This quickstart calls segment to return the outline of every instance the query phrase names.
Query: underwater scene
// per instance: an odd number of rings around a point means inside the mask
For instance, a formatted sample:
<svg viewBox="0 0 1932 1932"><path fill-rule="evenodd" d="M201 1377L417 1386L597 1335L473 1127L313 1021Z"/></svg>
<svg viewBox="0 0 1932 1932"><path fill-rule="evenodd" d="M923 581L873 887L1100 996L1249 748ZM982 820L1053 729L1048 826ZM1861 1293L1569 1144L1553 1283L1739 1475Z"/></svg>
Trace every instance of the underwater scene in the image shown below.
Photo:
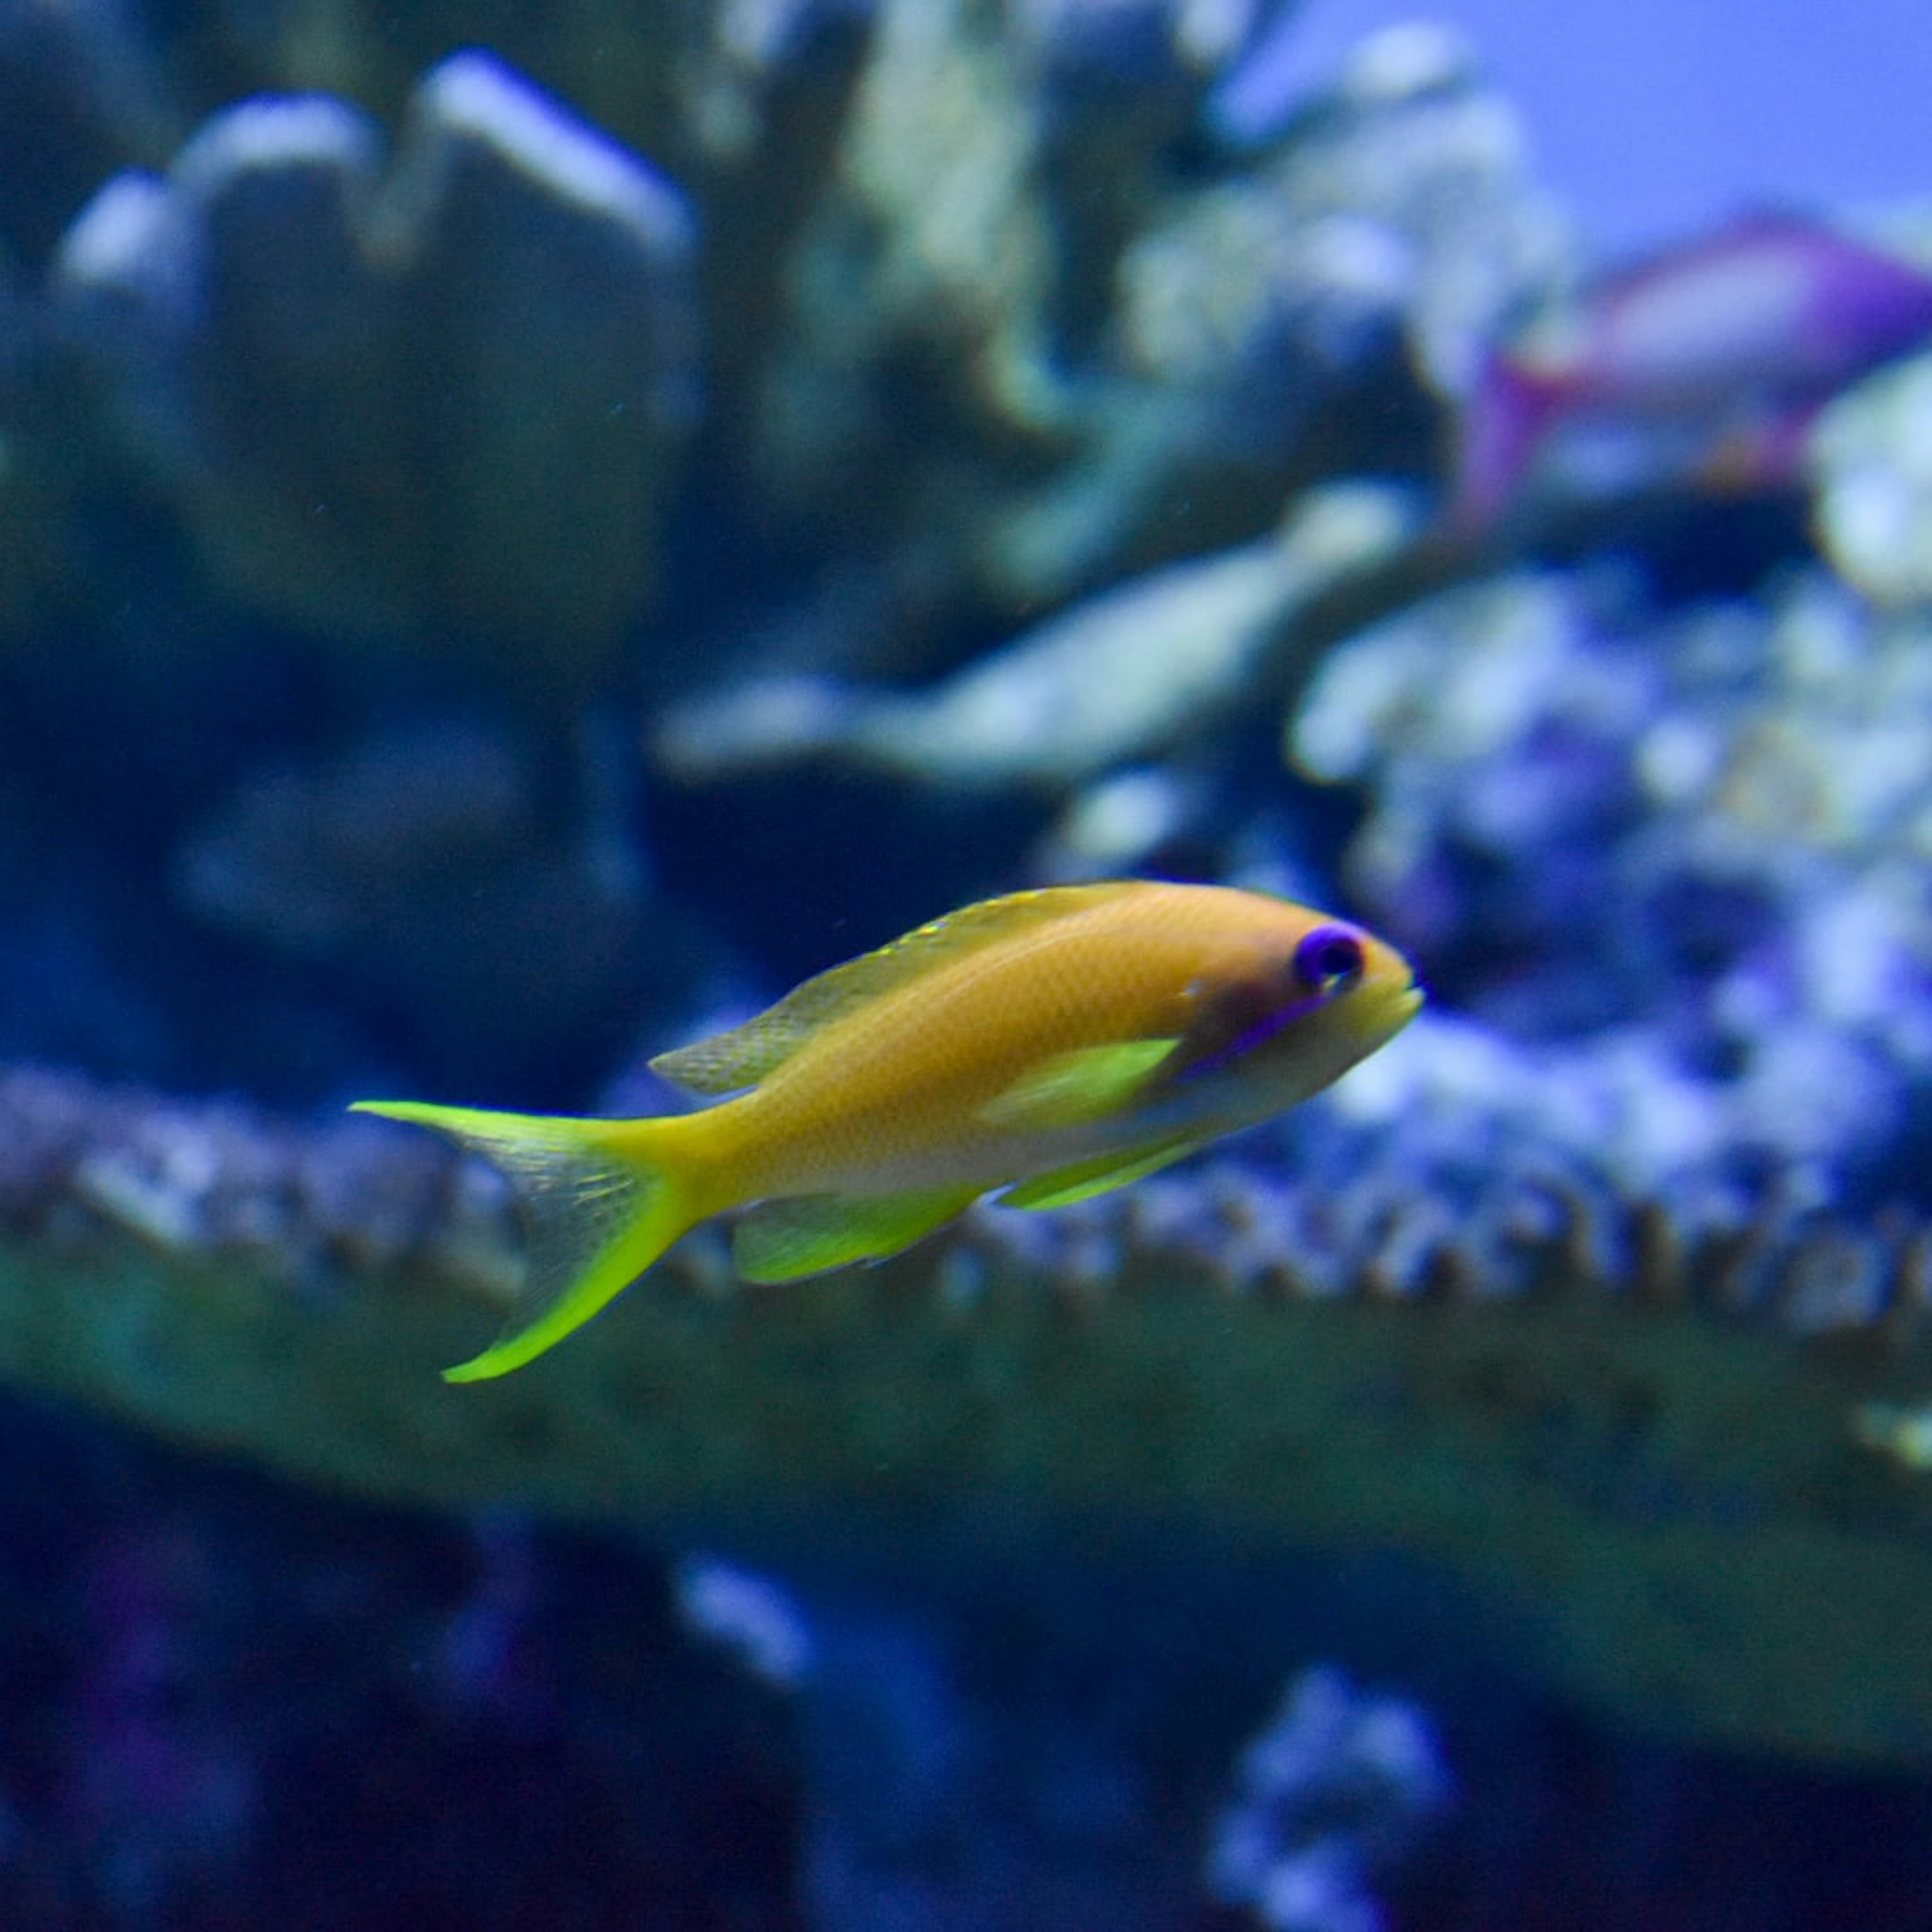
<svg viewBox="0 0 1932 1932"><path fill-rule="evenodd" d="M1610 212L1550 155L1644 79L1691 118L1650 40L1611 68L1594 9L1542 38L1567 95L1515 87L1509 7L1445 15L1276 0L16 0L0 5L0 1927L92 1932L1932 1932L1932 176L1743 180L1613 129L1664 214ZM1829 56L1796 37L1762 77L1803 149L1801 73ZM1832 119L1884 117L1880 76Z"/></svg>

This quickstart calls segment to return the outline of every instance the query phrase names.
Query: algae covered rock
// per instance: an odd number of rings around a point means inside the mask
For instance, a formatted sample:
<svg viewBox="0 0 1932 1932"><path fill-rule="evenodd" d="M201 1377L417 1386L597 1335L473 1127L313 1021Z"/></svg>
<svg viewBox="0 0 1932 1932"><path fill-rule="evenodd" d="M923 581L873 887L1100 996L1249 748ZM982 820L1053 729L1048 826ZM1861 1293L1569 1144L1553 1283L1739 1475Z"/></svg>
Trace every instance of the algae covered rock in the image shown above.
<svg viewBox="0 0 1932 1932"><path fill-rule="evenodd" d="M970 1567L1081 1547L1220 1549L1226 1562L1309 1547L1399 1549L1441 1568L1532 1672L1640 1726L1847 1762L1932 1762L1932 1676L1898 1667L1932 1645L1932 1484L1866 1436L1870 1407L1907 1402L1928 1376L1927 1235L1913 1224L1882 1234L1762 1202L1691 1213L1498 1166L1466 1199L1393 1153L1340 1192L1210 1169L1047 1220L988 1211L895 1262L776 1292L732 1290L721 1247L696 1238L574 1344L500 1382L458 1389L435 1372L474 1348L515 1277L513 1223L492 1178L412 1138L350 1126L303 1133L230 1108L192 1108L19 1073L0 1083L0 1372L311 1481L443 1505L507 1503L796 1555L832 1529L848 1552L916 1520L927 1556Z"/></svg>
<svg viewBox="0 0 1932 1932"><path fill-rule="evenodd" d="M1087 599L928 691L912 694L849 688L830 680L761 680L670 711L652 736L658 764L685 781L821 758L878 768L914 786L964 790L1028 788L1051 796L1186 742L1208 740L1264 693L1292 684L1302 662L1319 653L1326 600L1400 572L1413 520L1396 494L1342 486L1307 494L1276 536L1151 572Z"/></svg>

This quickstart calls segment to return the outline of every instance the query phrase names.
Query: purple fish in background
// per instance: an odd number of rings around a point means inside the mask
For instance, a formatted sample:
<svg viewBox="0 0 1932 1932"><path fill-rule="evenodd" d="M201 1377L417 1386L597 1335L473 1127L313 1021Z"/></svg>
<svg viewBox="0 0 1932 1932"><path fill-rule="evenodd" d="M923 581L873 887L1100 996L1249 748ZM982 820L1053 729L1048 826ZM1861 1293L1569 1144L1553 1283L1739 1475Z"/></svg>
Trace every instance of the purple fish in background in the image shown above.
<svg viewBox="0 0 1932 1932"><path fill-rule="evenodd" d="M1932 273L1831 229L1792 217L1761 216L1638 263L1596 283L1560 322L1492 350L1464 408L1444 525L1458 536L1488 532L1514 504L1552 442L1586 445L1574 466L1592 494L1670 476L1736 490L1768 488L1793 477L1812 417L1838 391L1932 336Z"/></svg>

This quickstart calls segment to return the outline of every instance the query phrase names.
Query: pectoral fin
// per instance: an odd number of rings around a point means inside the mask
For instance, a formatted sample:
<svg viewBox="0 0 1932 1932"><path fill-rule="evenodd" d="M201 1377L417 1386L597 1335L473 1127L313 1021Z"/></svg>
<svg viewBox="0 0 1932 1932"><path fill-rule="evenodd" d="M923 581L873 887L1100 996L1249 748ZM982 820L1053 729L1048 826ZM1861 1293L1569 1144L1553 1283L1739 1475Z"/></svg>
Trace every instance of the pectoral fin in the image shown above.
<svg viewBox="0 0 1932 1932"><path fill-rule="evenodd" d="M1137 1102L1150 1075L1179 1044L1172 1038L1133 1040L1053 1055L1035 1065L983 1108L982 1118L989 1124L1017 1132L1083 1125L1123 1114Z"/></svg>
<svg viewBox="0 0 1932 1932"><path fill-rule="evenodd" d="M896 1253L962 1211L980 1191L952 1190L886 1196L821 1195L770 1201L753 1208L740 1219L734 1231L734 1255L737 1271L746 1280L764 1284L790 1281L861 1261L880 1259Z"/></svg>
<svg viewBox="0 0 1932 1932"><path fill-rule="evenodd" d="M1160 1142L1130 1150L1115 1150L1020 1183L998 1196L1000 1205L1030 1210L1055 1208L1081 1201L1129 1184L1184 1158L1204 1143L1185 1138Z"/></svg>

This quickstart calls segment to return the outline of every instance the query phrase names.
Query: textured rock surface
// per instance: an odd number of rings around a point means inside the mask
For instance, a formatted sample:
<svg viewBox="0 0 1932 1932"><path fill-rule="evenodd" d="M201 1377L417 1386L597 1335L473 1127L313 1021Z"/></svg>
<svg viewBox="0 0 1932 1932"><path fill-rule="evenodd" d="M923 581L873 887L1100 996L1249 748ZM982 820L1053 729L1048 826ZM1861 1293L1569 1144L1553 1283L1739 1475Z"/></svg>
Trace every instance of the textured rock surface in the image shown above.
<svg viewBox="0 0 1932 1932"><path fill-rule="evenodd" d="M959 1234L887 1264L777 1292L729 1288L721 1248L700 1235L573 1346L503 1382L458 1390L435 1372L474 1348L515 1265L503 1201L478 1173L386 1133L290 1134L262 1120L99 1095L68 1082L18 1075L7 1082L0 1370L187 1439L365 1494L448 1504L512 1502L800 1554L835 1524L843 1542L920 1521L922 1548L967 1566L1092 1533L1160 1547L1163 1532L1240 1550L1395 1546L1439 1563L1528 1642L1528 1667L1635 1724L1847 1762L1932 1762L1932 1682L1898 1666L1932 1642L1932 1485L1856 1433L1862 1406L1923 1391L1929 1365L1927 1238L1775 1219L1689 1234L1661 1212L1499 1174L1486 1202L1450 1223L1405 1179L1364 1174L1354 1194L1304 1199L1227 1171L1176 1180L1052 1223L984 1211Z"/></svg>
<svg viewBox="0 0 1932 1932"><path fill-rule="evenodd" d="M100 400L103 430L181 508L216 571L252 601L326 630L472 629L520 649L525 675L571 682L576 660L602 652L650 588L660 508L698 410L695 290L691 220L676 190L489 59L456 57L423 80L392 162L366 118L326 97L248 103L210 120L163 177L127 174L105 186L67 234L54 267L52 326Z"/></svg>

